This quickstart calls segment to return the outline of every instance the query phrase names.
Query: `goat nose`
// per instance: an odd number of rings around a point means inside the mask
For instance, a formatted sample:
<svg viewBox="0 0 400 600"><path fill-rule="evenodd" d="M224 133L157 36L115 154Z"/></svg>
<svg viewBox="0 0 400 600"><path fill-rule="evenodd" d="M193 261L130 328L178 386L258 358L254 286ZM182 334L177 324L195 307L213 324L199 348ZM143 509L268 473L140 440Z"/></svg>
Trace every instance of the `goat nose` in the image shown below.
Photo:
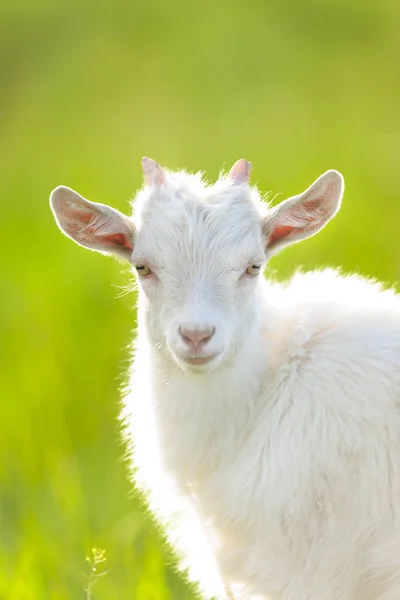
<svg viewBox="0 0 400 600"><path fill-rule="evenodd" d="M208 342L215 332L215 327L208 327L199 329L182 326L179 328L179 332L184 341L195 349L199 349L207 342Z"/></svg>

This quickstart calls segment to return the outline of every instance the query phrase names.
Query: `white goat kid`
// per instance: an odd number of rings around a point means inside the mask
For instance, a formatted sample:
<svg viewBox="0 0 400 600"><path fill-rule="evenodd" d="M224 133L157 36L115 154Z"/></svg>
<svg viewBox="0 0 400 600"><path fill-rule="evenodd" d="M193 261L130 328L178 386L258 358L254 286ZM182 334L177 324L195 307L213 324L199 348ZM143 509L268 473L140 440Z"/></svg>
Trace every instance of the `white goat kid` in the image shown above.
<svg viewBox="0 0 400 600"><path fill-rule="evenodd" d="M139 280L138 332L131 390L125 400L125 414L134 448L135 479L148 493L151 507L165 520L172 540L186 553L191 576L201 581L205 595L292 600L400 600L400 300L393 292L355 276L342 277L332 270L295 276L287 287L269 283L261 276L266 260L282 247L317 233L336 213L342 200L343 178L337 171L328 171L303 193L271 209L249 185L250 163L242 160L210 187L197 175L167 172L151 159L142 159L146 185L137 197L132 219L104 205L89 202L67 187L59 187L51 193L51 205L60 229L79 244L104 253L116 253L135 266ZM184 515L175 530L170 516Z"/></svg>

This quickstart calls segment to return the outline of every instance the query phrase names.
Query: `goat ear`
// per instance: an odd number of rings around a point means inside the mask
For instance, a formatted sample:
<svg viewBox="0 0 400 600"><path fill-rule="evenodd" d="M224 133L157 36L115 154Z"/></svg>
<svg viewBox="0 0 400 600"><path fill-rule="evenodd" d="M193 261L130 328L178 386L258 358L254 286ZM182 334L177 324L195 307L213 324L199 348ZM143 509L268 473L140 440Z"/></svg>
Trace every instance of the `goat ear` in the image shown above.
<svg viewBox="0 0 400 600"><path fill-rule="evenodd" d="M133 243L135 230L132 222L124 215L118 211L108 206L88 201L70 188L63 186L59 186L50 194L50 205L57 223L63 233L82 246L107 254L115 253L128 261L133 249Z"/></svg>
<svg viewBox="0 0 400 600"><path fill-rule="evenodd" d="M142 161L142 165L145 181L148 186L159 186L165 183L165 173L161 166L157 162L152 159L143 156Z"/></svg>
<svg viewBox="0 0 400 600"><path fill-rule="evenodd" d="M272 255L285 246L302 240L315 234L326 225L339 209L344 189L344 181L342 176L338 171L329 170L318 178L306 191L299 195L288 199L271 210L265 218L262 226L267 255Z"/></svg>
<svg viewBox="0 0 400 600"><path fill-rule="evenodd" d="M248 183L250 177L251 167L252 167L251 163L244 159L240 159L234 164L229 173L229 177L233 179L235 183L241 184L242 183Z"/></svg>

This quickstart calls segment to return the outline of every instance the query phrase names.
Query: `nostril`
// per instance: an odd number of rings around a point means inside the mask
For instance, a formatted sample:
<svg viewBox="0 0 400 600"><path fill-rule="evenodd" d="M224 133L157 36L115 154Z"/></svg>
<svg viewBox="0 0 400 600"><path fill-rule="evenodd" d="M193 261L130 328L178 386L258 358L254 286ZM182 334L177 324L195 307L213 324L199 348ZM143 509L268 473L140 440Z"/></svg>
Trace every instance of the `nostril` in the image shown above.
<svg viewBox="0 0 400 600"><path fill-rule="evenodd" d="M190 338L190 331L184 328L180 327L179 328L179 332L181 336L185 342L190 343L191 339Z"/></svg>
<svg viewBox="0 0 400 600"><path fill-rule="evenodd" d="M209 328L204 330L200 330L197 335L197 341L202 344L207 342L214 334L215 330L215 327L211 327Z"/></svg>
<svg viewBox="0 0 400 600"><path fill-rule="evenodd" d="M198 347L204 344L214 335L215 331L215 327L211 327L199 329L181 326L179 329L179 333L186 343L195 347Z"/></svg>

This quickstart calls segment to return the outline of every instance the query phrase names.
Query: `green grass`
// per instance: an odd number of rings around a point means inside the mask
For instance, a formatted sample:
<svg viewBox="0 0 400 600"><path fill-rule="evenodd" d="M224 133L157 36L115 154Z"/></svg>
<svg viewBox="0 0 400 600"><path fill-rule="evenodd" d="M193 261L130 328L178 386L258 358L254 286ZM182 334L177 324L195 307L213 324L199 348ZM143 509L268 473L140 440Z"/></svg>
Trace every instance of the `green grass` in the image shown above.
<svg viewBox="0 0 400 600"><path fill-rule="evenodd" d="M140 157L147 154L166 166L205 170L211 179L242 156L253 162L253 181L280 198L305 189L324 170L335 167L344 173L347 185L342 211L322 234L288 250L270 264L280 277L288 276L300 263L309 268L329 264L394 282L400 278L398 227L400 216L400 80L398 76L400 4L394 0L327 0L272 0L183 2L140 1L91 4L74 0L3 0L0 6L0 187L2 250L1 254L0 381L0 600L86 600L88 556L94 546L106 550L108 572L92 589L93 600L190 600L196 595L174 571L172 558L128 482L118 422L120 385L125 381L127 350L135 325L134 296L117 297L130 276L115 262L77 247L59 233L49 212L48 195L57 184L69 185L91 199L128 211L127 200L141 184Z"/></svg>

